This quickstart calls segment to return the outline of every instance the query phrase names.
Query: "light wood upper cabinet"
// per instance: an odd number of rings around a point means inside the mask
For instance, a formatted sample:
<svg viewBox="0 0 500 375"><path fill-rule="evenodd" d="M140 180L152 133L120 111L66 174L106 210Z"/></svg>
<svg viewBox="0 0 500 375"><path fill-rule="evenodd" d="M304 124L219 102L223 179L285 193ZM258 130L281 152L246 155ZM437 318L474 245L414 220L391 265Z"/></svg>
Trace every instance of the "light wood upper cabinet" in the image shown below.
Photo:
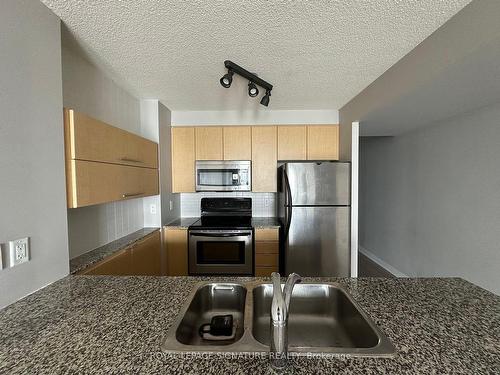
<svg viewBox="0 0 500 375"><path fill-rule="evenodd" d="M311 125L307 127L307 160L338 160L339 158L338 140L339 134L339 129L338 125Z"/></svg>
<svg viewBox="0 0 500 375"><path fill-rule="evenodd" d="M210 126L212 127L195 127L196 145L196 160L223 160L223 132L222 127Z"/></svg>
<svg viewBox="0 0 500 375"><path fill-rule="evenodd" d="M75 208L115 201L159 194L158 165L158 145L151 141L105 123L70 109L64 109L64 123L67 199L68 208Z"/></svg>
<svg viewBox="0 0 500 375"><path fill-rule="evenodd" d="M160 231L158 230L149 235L132 246L131 251L132 275L138 275L157 276L161 275L161 240Z"/></svg>
<svg viewBox="0 0 500 375"><path fill-rule="evenodd" d="M70 160L70 171L71 175L67 180L67 199L69 208L75 208L115 201L135 198L159 194L158 177L158 169L143 168L80 160Z"/></svg>
<svg viewBox="0 0 500 375"><path fill-rule="evenodd" d="M251 160L251 127L247 126L232 126L230 127L223 127L223 152L224 160Z"/></svg>
<svg viewBox="0 0 500 375"><path fill-rule="evenodd" d="M67 154L71 159L88 160L100 162L128 165L151 168L158 168L158 146L156 143L100 121L92 118L82 113L77 112L71 109L64 109L65 123L65 128L67 143Z"/></svg>
<svg viewBox="0 0 500 375"><path fill-rule="evenodd" d="M252 192L277 192L277 131L276 126L254 126L252 129Z"/></svg>
<svg viewBox="0 0 500 375"><path fill-rule="evenodd" d="M278 160L306 160L307 153L306 150L307 145L306 140L307 135L306 126L278 126Z"/></svg>
<svg viewBox="0 0 500 375"><path fill-rule="evenodd" d="M195 192L195 160L252 160L252 192L276 192L276 178L277 160L338 160L339 156L338 146L339 130L338 125L284 125L282 126L223 126L201 127L174 127L172 131L172 170L173 192Z"/></svg>
<svg viewBox="0 0 500 375"><path fill-rule="evenodd" d="M172 190L174 193L183 192L195 192L195 127L172 127L172 135L171 139L172 151Z"/></svg>
<svg viewBox="0 0 500 375"><path fill-rule="evenodd" d="M167 276L188 276L188 242L187 229L183 228L172 228L166 227L164 231L167 257Z"/></svg>

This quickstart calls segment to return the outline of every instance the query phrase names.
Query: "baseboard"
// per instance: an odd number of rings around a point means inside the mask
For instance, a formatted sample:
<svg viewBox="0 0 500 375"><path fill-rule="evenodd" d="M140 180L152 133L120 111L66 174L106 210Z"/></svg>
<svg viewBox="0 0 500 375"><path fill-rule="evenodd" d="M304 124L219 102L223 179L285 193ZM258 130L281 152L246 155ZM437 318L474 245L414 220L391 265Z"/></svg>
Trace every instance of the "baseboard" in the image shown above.
<svg viewBox="0 0 500 375"><path fill-rule="evenodd" d="M409 276L401 272L376 256L371 252L364 248L360 246L358 248L359 252L374 262L378 265L383 268L388 272L392 274L396 277L409 277Z"/></svg>

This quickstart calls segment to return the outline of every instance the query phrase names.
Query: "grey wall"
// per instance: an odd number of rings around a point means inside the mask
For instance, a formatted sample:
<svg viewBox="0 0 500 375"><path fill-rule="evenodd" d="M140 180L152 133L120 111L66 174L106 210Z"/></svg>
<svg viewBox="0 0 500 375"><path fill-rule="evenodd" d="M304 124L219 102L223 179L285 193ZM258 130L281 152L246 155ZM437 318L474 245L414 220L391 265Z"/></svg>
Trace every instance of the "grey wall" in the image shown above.
<svg viewBox="0 0 500 375"><path fill-rule="evenodd" d="M396 137L362 138L360 161L360 245L382 260L409 276L460 276L500 295L500 104L496 104Z"/></svg>
<svg viewBox="0 0 500 375"><path fill-rule="evenodd" d="M99 69L87 61L63 36L62 60L63 76L63 90L64 106L73 108L112 125L140 135L142 131L141 127L140 104L139 100L117 84ZM144 224L144 211L143 198L68 210L69 241L70 259L142 228Z"/></svg>
<svg viewBox="0 0 500 375"><path fill-rule="evenodd" d="M22 0L3 0L1 5L0 20L0 242L4 248L7 241L27 236L31 237L31 261L12 268L0 270L0 308L68 274L68 254L65 187L62 108L60 20L38 1Z"/></svg>
<svg viewBox="0 0 500 375"><path fill-rule="evenodd" d="M159 140L160 170L161 213L161 221L163 225L181 216L180 201L180 194L176 194L172 193L171 184L171 118L171 111L166 107L160 103L158 104L159 114ZM172 210L170 210L170 200L172 203Z"/></svg>
<svg viewBox="0 0 500 375"><path fill-rule="evenodd" d="M500 26L500 0L483 0L471 2L399 61L391 67L339 110L340 125L341 157L349 155L349 137L348 126L354 121L359 121L364 124L360 134L368 136L398 135L423 126L452 117L464 112L500 101Z"/></svg>

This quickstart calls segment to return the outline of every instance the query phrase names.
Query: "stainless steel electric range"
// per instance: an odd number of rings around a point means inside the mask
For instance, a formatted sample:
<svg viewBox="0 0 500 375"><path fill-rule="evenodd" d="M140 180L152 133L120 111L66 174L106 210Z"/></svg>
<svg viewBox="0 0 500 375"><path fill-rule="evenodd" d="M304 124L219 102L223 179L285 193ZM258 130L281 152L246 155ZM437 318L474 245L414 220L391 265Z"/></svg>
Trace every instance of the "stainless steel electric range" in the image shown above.
<svg viewBox="0 0 500 375"><path fill-rule="evenodd" d="M201 218L188 228L189 243L188 248L189 275L253 275L253 241L252 218L252 203L251 198L201 198Z"/></svg>

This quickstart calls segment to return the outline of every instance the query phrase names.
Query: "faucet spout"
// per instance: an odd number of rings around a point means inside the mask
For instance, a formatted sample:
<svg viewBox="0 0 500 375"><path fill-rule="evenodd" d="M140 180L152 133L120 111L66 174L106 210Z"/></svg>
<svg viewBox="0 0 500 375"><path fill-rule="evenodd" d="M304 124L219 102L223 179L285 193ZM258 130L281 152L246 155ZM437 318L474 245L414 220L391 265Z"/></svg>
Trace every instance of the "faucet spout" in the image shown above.
<svg viewBox="0 0 500 375"><path fill-rule="evenodd" d="M271 305L271 326L270 332L271 336L270 353L271 365L275 368L282 368L287 365L288 347L288 334L287 327L290 301L292 292L295 284L301 281L301 277L295 273L290 274L282 292L280 277L279 273L273 272L271 276L273 285L273 297Z"/></svg>

